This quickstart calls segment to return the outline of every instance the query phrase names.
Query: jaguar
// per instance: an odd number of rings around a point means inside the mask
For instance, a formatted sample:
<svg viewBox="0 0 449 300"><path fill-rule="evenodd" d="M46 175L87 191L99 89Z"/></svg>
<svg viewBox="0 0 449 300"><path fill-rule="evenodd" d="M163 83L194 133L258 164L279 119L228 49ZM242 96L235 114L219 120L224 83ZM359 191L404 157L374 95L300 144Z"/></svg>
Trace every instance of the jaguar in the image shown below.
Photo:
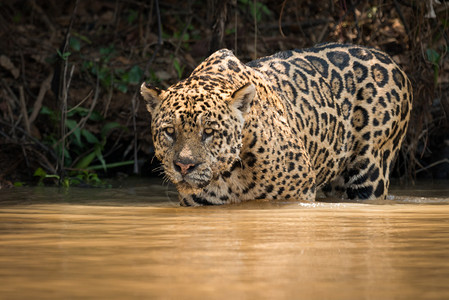
<svg viewBox="0 0 449 300"><path fill-rule="evenodd" d="M209 56L185 79L163 90L143 82L140 91L151 117L151 130L156 157L161 161L165 175L177 188L181 206L195 206L236 203L252 199L314 201L317 195L350 200L385 199L388 192L390 171L406 134L412 107L412 86L405 73L387 54L374 48L332 43L309 48L281 52L246 63L241 62L230 50L222 49Z"/></svg>

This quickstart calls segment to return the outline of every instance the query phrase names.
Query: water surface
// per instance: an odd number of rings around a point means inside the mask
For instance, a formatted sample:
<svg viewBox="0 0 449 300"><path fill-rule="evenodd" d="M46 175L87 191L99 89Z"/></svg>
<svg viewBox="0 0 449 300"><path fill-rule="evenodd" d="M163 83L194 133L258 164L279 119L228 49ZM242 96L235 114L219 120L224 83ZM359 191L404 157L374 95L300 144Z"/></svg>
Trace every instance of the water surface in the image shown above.
<svg viewBox="0 0 449 300"><path fill-rule="evenodd" d="M159 182L139 181L120 188L106 189L71 189L66 191L55 188L27 188L0 190L0 299L7 299L238 299L449 299L449 183L429 184L407 187L392 187L390 200L368 203L336 203L331 199L314 203L271 203L261 201L229 206L198 208L185 208L177 207L175 190L161 186Z"/></svg>

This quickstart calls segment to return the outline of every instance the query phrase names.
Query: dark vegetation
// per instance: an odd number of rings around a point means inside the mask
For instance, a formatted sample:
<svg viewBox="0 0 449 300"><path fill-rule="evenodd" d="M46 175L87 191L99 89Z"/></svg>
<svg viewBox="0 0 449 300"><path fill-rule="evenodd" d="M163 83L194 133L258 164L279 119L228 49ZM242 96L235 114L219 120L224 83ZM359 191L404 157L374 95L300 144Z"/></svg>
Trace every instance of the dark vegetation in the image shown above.
<svg viewBox="0 0 449 300"><path fill-rule="evenodd" d="M412 120L405 143L394 170L394 176L401 179L430 178L449 178L449 72L448 45L449 9L446 2L429 8L428 1L300 0L269 1L261 0L155 1L120 0L86 1L29 0L25 1L1 1L0 9L0 188L13 184L54 181L63 184L99 184L104 177L131 173L150 174L154 166L148 115L138 91L141 82L145 80L163 88L185 77L211 52L222 47L232 49L244 62L285 49L308 47L321 42L337 42L361 44L385 50L404 68L413 83L415 96Z"/></svg>

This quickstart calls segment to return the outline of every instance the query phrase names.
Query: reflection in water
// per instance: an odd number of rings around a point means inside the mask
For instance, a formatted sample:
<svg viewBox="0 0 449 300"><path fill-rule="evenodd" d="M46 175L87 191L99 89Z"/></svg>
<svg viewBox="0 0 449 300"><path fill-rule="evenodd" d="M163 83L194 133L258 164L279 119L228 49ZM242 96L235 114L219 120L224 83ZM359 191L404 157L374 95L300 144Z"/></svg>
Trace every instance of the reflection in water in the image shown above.
<svg viewBox="0 0 449 300"><path fill-rule="evenodd" d="M15 299L107 298L114 299L140 298L153 299L181 298L186 299L230 298L339 299L404 299L431 298L440 299L449 297L449 188L437 189L393 190L394 199L381 204L343 203L278 203L254 202L231 206L199 208L181 208L176 206L176 194L172 189L138 183L130 187L118 189L72 189L67 193L48 188L0 190L0 299Z"/></svg>

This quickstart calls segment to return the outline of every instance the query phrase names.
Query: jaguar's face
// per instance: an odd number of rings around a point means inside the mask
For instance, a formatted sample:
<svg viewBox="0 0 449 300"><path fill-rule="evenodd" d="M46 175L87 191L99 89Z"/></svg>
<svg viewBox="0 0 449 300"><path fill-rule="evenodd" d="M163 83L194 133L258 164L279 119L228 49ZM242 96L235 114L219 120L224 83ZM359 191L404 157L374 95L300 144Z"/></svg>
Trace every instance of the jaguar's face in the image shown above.
<svg viewBox="0 0 449 300"><path fill-rule="evenodd" d="M208 185L223 172L231 169L233 163L239 159L240 150L242 146L242 131L244 123L244 116L249 110L250 104L255 94L254 85L248 84L233 92L220 94L199 92L194 88L170 89L163 91L151 88L143 84L141 88L142 95L147 102L147 107L152 115L152 127L153 141L156 155L162 162L166 176L175 184L180 192L190 193L199 191Z"/></svg>

